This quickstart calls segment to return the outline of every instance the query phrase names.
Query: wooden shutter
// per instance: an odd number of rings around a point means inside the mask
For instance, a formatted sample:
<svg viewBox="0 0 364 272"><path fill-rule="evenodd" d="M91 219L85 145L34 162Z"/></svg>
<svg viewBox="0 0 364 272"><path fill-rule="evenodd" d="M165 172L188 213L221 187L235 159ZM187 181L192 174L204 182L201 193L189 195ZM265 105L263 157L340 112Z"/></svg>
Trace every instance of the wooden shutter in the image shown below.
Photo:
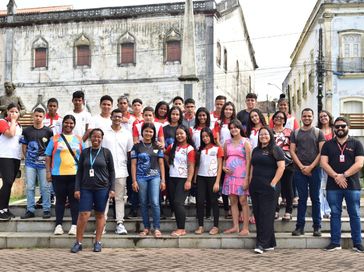
<svg viewBox="0 0 364 272"><path fill-rule="evenodd" d="M90 47L87 45L79 45L81 46L77 46L77 66L86 66L84 65L90 66Z"/></svg>
<svg viewBox="0 0 364 272"><path fill-rule="evenodd" d="M168 41L167 44L167 61L180 61L181 59L181 50L180 41Z"/></svg>
<svg viewBox="0 0 364 272"><path fill-rule="evenodd" d="M125 43L121 44L121 64L135 63L135 60L134 43Z"/></svg>
<svg viewBox="0 0 364 272"><path fill-rule="evenodd" d="M47 67L47 48L36 48L34 54L34 68Z"/></svg>

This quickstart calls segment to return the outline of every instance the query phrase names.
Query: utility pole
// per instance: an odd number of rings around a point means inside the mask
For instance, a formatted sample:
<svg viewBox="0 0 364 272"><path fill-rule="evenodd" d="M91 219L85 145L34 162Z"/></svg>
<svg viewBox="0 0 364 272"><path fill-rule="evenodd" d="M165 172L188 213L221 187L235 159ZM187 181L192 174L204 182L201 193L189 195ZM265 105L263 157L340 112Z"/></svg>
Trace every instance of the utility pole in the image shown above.
<svg viewBox="0 0 364 272"><path fill-rule="evenodd" d="M318 85L317 90L318 88L317 99L318 109L317 116L323 107L322 101L323 95L324 73L323 50L323 36L322 29L320 26L319 33L319 48L317 64L317 81Z"/></svg>

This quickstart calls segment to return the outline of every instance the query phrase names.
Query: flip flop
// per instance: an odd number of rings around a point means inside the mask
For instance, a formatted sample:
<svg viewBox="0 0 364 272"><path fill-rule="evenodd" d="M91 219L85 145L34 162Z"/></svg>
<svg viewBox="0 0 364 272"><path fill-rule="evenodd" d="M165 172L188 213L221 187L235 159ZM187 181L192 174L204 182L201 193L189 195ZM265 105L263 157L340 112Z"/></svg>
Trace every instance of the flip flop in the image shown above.
<svg viewBox="0 0 364 272"><path fill-rule="evenodd" d="M145 229L139 233L139 236L143 236L143 237L148 235L150 233L149 229Z"/></svg>
<svg viewBox="0 0 364 272"><path fill-rule="evenodd" d="M157 229L157 230L154 231L154 237L157 238L161 238L162 236L162 235L161 231Z"/></svg>

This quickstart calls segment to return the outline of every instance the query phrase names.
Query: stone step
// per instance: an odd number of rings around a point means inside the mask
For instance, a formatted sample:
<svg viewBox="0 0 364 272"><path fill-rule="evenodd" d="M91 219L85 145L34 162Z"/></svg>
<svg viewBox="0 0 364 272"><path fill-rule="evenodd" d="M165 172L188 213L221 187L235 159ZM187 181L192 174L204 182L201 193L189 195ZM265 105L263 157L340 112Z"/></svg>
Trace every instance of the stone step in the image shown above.
<svg viewBox="0 0 364 272"><path fill-rule="evenodd" d="M11 212L16 216L21 216L25 214L26 210L26 204L17 204L15 205L11 205L10 208ZM186 216L192 217L196 215L196 205L188 204L190 205L185 205L186 211ZM170 208L166 205L162 205L163 209L164 216L171 216L171 212ZM310 202L307 207L306 216L311 218L312 212L312 207ZM342 217L349 217L345 206L343 206L342 213ZM35 214L36 216L41 217L43 212L42 209L36 209ZM108 216L113 219L114 214L112 205L109 210ZM130 205L125 205L125 215L128 215L130 211ZM283 216L285 212L285 208L281 206L280 211L280 216ZM220 216L224 216L225 212L222 206L220 206ZM52 216L55 216L55 208L52 204L51 212ZM297 208L293 208L292 216L297 216ZM70 211L68 208L64 211L66 216L70 216ZM362 207L361 211L361 217L364 217L364 210ZM140 208L137 212L140 217ZM251 212L252 214L252 208L250 205Z"/></svg>
<svg viewBox="0 0 364 272"><path fill-rule="evenodd" d="M125 236L110 234L105 234L102 238L103 247L108 248L199 248L222 249L250 249L254 248L256 240L253 233L246 237L241 237L237 235L229 235L221 234L213 236L206 234L200 235L188 234L182 237L173 237L166 233L163 234L162 238L154 238L153 236L141 237L137 233L132 233ZM61 248L68 251L75 241L75 237L65 234L56 236L47 232L37 232L33 233L25 232L0 232L0 248ZM277 249L318 249L326 247L330 243L330 238L329 234L325 234L321 237L314 237L310 234L306 234L298 237L293 237L289 234L285 233L276 233ZM90 234L86 234L83 241L84 250L90 251L94 242L94 235ZM343 248L352 248L352 244L349 233L343 233L341 243Z"/></svg>
<svg viewBox="0 0 364 272"><path fill-rule="evenodd" d="M18 217L8 221L0 221L0 232L46 232L51 233L54 231L55 223L55 218L46 219L38 218L37 217L29 219L21 219ZM275 229L277 232L290 233L295 229L296 222L296 218L294 218L289 222L284 222L281 220L275 220ZM143 226L141 218L135 218L131 220L125 220L124 224L127 230L131 232L138 232L143 229ZM170 232L177 228L175 220L169 219L161 220L161 226L160 228L162 232ZM198 227L198 223L196 219L192 217L187 217L185 226L187 231L192 232ZM220 218L219 223L220 230L229 229L232 225L232 221L228 219ZM114 233L116 226L115 220L109 219L106 225L106 229L107 233ZM350 224L348 218L342 218L342 232L350 232ZM322 224L322 232L330 232L330 223L329 219L323 219ZM92 216L87 225L86 231L91 232L95 230L95 220ZM65 216L63 226L65 231L68 231L71 225L71 218ZM306 230L308 233L312 233L312 218L306 218ZM207 231L213 227L213 220L205 220L204 223L205 230ZM251 232L255 232L255 225L250 223L249 227ZM364 229L364 219L361 220L363 231Z"/></svg>

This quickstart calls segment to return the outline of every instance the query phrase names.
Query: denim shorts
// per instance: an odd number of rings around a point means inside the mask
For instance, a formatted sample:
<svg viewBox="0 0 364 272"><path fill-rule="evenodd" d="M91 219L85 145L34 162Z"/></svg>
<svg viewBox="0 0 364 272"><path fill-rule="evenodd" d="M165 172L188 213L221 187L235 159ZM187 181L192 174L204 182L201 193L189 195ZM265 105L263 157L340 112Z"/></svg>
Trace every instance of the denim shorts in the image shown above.
<svg viewBox="0 0 364 272"><path fill-rule="evenodd" d="M109 190L105 188L105 189L94 190L82 189L81 188L80 193L79 212L86 212L90 211L94 208L94 211L103 213L105 210L108 199L109 194Z"/></svg>

